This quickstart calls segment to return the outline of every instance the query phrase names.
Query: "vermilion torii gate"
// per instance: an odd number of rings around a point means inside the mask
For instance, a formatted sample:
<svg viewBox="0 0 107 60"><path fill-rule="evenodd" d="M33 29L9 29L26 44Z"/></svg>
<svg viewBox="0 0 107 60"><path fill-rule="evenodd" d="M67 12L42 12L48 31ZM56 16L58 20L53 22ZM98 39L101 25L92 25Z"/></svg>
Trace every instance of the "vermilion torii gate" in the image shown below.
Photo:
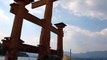
<svg viewBox="0 0 107 60"><path fill-rule="evenodd" d="M5 60L17 60L17 55L18 51L27 52L38 53L38 60L44 60L44 57L48 55L49 54L53 55L57 55L60 59L61 60L62 60L63 54L63 29L66 25L63 23L59 23L54 25L57 27L56 29L54 26L53 27L51 22L52 14L53 2L57 0L42 0L34 2L33 0L13 0L16 2L11 4L11 8L10 12L16 15L15 16L15 17L12 30L11 35L11 37L5 37L3 41L3 47L6 51L7 49L6 57L5 55ZM22 26L23 24L23 19L25 19L29 21L42 27L42 29L40 37L40 43L38 47L37 46L33 46L25 44L22 43L25 42L20 39ZM44 19L40 19L35 16L31 15L25 7L28 3L29 4L32 3L32 8L36 8L43 5L46 5L44 17ZM50 33L51 31L56 34L57 34L57 50L52 50L50 47Z"/></svg>

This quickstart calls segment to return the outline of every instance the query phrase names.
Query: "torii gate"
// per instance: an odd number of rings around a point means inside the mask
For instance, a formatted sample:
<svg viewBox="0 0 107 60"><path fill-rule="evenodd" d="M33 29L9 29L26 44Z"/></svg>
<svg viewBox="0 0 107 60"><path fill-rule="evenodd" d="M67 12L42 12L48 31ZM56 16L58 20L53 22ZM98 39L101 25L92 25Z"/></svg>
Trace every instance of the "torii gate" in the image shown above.
<svg viewBox="0 0 107 60"><path fill-rule="evenodd" d="M54 26L53 27L51 22L52 14L53 2L57 0L42 0L35 2L32 0L13 0L16 2L11 4L11 8L10 12L16 15L15 16L15 17L12 30L11 35L11 37L5 37L3 41L3 47L6 51L7 49L6 57L5 55L5 60L17 60L17 55L18 51L27 52L38 53L38 60L44 60L44 57L49 54L56 55L61 59L59 60L62 60L63 56L63 29L66 25L63 23L59 23L54 25L57 27L56 29ZM20 39L22 26L23 24L23 19L25 19L29 21L42 27L42 29L40 39L40 43L38 47L37 46L33 46L25 44L22 43L25 42ZM32 3L32 8L36 8L43 5L46 5L44 17L44 19L40 19L34 16L27 12L29 11L24 7L28 4L29 4ZM50 47L50 33L51 31L55 33L56 35L57 33L57 41L58 39L57 46L57 50L52 50Z"/></svg>

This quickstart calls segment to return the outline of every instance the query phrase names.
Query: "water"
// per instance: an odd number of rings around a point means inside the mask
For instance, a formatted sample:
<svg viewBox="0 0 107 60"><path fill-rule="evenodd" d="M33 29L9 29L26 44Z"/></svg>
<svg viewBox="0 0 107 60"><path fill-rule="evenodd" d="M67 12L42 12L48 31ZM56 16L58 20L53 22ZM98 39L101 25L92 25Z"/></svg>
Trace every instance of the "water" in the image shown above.
<svg viewBox="0 0 107 60"><path fill-rule="evenodd" d="M18 57L18 60L38 60L36 58L28 57ZM4 56L0 56L0 60L4 60Z"/></svg>

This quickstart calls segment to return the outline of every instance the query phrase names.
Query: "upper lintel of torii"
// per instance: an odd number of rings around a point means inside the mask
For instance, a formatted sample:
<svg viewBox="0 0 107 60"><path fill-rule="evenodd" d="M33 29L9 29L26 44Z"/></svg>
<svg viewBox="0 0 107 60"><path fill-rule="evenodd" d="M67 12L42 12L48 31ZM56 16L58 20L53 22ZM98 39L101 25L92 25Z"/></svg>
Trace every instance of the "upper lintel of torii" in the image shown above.
<svg viewBox="0 0 107 60"><path fill-rule="evenodd" d="M22 2L26 3L26 5L32 2L34 2L34 0L13 0L16 2L22 1Z"/></svg>
<svg viewBox="0 0 107 60"><path fill-rule="evenodd" d="M45 5L47 1L45 0L41 0L37 1L33 3L32 4L32 8L37 8L37 7ZM52 0L54 2L58 0Z"/></svg>

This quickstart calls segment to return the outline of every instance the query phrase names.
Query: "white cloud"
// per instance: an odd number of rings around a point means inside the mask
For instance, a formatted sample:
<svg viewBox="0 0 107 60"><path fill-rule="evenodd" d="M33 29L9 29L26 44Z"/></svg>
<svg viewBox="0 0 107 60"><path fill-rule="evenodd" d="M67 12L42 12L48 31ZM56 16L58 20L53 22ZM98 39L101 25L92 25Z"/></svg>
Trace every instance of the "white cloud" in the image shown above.
<svg viewBox="0 0 107 60"><path fill-rule="evenodd" d="M14 0L10 0L6 1L4 0L0 0L1 3L5 4L9 4L14 2Z"/></svg>
<svg viewBox="0 0 107 60"><path fill-rule="evenodd" d="M6 16L5 11L4 12L1 8L0 10L0 20L9 20L9 17Z"/></svg>
<svg viewBox="0 0 107 60"><path fill-rule="evenodd" d="M3 37L8 37L8 34L6 34L2 31L0 29L0 42L3 42L1 40L5 38Z"/></svg>
<svg viewBox="0 0 107 60"><path fill-rule="evenodd" d="M107 28L102 30L103 31L97 32L91 32L91 31L79 28L79 27L68 25L65 29L64 45L64 50L69 50L71 48L73 52L81 52L92 51L107 50L107 43L106 45L107 41L107 36L106 38L107 34Z"/></svg>
<svg viewBox="0 0 107 60"><path fill-rule="evenodd" d="M80 16L86 16L100 19L102 20L107 19L107 5L106 7L107 0L60 0L60 4L65 8L66 8L74 13L75 15Z"/></svg>
<svg viewBox="0 0 107 60"><path fill-rule="evenodd" d="M0 43L2 38L3 40L4 35L5 36L1 31L0 34Z"/></svg>
<svg viewBox="0 0 107 60"><path fill-rule="evenodd" d="M35 38L29 37L28 38L26 37L24 38L25 44L34 45L35 46L39 45L39 37L33 37ZM22 40L23 40L23 39L22 38Z"/></svg>

